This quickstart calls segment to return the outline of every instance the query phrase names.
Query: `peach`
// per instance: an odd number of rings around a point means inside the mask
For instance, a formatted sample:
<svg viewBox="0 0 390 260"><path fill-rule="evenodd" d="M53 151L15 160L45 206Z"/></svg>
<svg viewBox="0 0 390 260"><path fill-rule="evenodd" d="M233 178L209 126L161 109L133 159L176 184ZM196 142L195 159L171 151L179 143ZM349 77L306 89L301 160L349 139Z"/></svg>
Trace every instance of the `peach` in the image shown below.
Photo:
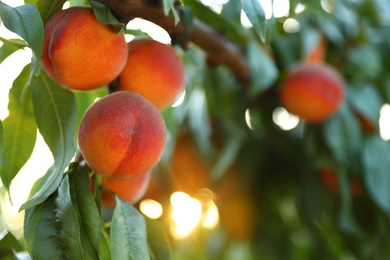
<svg viewBox="0 0 390 260"><path fill-rule="evenodd" d="M126 65L118 78L118 90L124 90L133 91L142 95L154 104L157 108L161 110L167 107L173 103L183 90L185 81L184 71L184 67L179 57L173 48L169 46L148 38L138 38L129 42L128 47L129 51Z"/></svg>
<svg viewBox="0 0 390 260"><path fill-rule="evenodd" d="M95 17L92 8L86 7L71 7L55 14L48 22L45 26L44 33L44 41L42 57L42 65L45 70L56 82L65 87L74 90L89 90L98 88L108 84L116 78L123 68L127 60L127 44L123 34L117 34L111 26L100 23Z"/></svg>
<svg viewBox="0 0 390 260"><path fill-rule="evenodd" d="M141 200L145 193L148 187L150 181L151 175L151 171L146 173L135 179L122 181L123 180L117 180L112 178L102 177L102 206L106 208L115 208L116 204L115 199L115 194L120 198L130 204L135 204Z"/></svg>
<svg viewBox="0 0 390 260"><path fill-rule="evenodd" d="M127 180L136 178L151 170L161 157L165 147L166 139L166 129L164 120L158 110L147 100L137 93L125 91L120 91L108 95L95 102L86 112L81 121L78 136L79 149L84 158L87 163L95 172L104 176L122 180Z"/></svg>
<svg viewBox="0 0 390 260"><path fill-rule="evenodd" d="M322 122L335 113L341 105L344 99L344 84L342 79L338 72L328 65L322 64L303 64L294 67L287 75L280 89L280 96L283 106L290 112L309 122L313 123Z"/></svg>

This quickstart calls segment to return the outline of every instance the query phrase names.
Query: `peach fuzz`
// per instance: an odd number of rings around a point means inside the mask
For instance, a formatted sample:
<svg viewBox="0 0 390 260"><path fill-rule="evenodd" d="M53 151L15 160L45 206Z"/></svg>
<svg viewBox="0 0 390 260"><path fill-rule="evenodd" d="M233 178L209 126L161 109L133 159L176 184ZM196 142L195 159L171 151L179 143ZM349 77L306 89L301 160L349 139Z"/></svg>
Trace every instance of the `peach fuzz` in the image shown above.
<svg viewBox="0 0 390 260"><path fill-rule="evenodd" d="M150 171L135 179L122 181L110 178L102 177L102 206L106 208L115 208L116 204L115 199L115 194L121 199L125 201L130 204L134 204L140 201L146 192L147 188L148 188L151 177L152 172Z"/></svg>
<svg viewBox="0 0 390 260"><path fill-rule="evenodd" d="M328 65L322 64L302 64L293 68L286 77L281 87L280 94L281 101L282 103L288 111L311 123L316 123L324 121L338 110L344 99L344 84L342 79L338 72Z"/></svg>
<svg viewBox="0 0 390 260"><path fill-rule="evenodd" d="M148 38L136 38L128 43L128 59L126 65L118 78L118 89L132 91L139 93L153 103L157 108L161 110L167 107L173 103L183 90L185 81L184 71L184 67L179 57L173 48L169 46Z"/></svg>
<svg viewBox="0 0 390 260"><path fill-rule="evenodd" d="M89 90L98 88L108 84L118 76L126 63L127 57L127 44L123 34L117 34L111 26L100 23L95 17L92 8L88 7L71 7L60 11L53 16L47 23L44 30L44 41L42 59L42 65L46 72L59 84L69 89L76 90Z"/></svg>
<svg viewBox="0 0 390 260"><path fill-rule="evenodd" d="M86 112L81 121L78 136L79 149L86 162L95 172L104 176L114 178L120 180L128 180L136 178L151 170L161 157L165 147L166 139L166 128L165 123L159 111L148 101L137 93L125 91L120 91L108 95L95 102Z"/></svg>

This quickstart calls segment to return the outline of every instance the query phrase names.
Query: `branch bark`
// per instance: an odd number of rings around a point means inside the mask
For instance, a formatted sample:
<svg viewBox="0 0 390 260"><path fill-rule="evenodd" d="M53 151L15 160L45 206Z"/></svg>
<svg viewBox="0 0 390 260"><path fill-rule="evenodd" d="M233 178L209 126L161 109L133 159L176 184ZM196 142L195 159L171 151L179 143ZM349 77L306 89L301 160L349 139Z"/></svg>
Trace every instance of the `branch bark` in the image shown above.
<svg viewBox="0 0 390 260"><path fill-rule="evenodd" d="M147 0L98 0L112 10L113 14L122 22L126 24L131 20L135 18L142 18L162 27L171 36L172 42L178 44L184 49L186 49L189 41L193 43L205 51L210 59L216 64L221 64L226 66L230 69L242 86L246 87L250 80L250 71L246 60L239 47L226 39L210 27L194 17L192 29L190 28L182 18L176 26L173 14L165 15L163 8L159 1Z"/></svg>

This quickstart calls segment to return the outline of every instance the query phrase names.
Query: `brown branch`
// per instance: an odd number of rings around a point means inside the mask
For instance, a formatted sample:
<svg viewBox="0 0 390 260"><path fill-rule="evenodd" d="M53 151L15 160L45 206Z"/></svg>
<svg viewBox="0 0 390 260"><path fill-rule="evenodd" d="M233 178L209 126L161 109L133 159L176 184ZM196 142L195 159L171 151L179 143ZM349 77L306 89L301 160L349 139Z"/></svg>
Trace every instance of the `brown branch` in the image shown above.
<svg viewBox="0 0 390 260"><path fill-rule="evenodd" d="M216 31L196 18L194 19L192 29L188 26L184 19L181 19L179 23L175 26L175 21L172 12L168 15L165 14L161 5L158 1L148 0L97 0L111 9L115 16L122 22L126 24L131 20L135 18L142 18L162 27L171 37L173 43L179 44L182 48L186 49L189 41L190 41L204 50L212 61L217 64L222 64L226 66L230 69L237 79L244 87L248 85L250 78L250 71L246 60L238 46L227 40Z"/></svg>

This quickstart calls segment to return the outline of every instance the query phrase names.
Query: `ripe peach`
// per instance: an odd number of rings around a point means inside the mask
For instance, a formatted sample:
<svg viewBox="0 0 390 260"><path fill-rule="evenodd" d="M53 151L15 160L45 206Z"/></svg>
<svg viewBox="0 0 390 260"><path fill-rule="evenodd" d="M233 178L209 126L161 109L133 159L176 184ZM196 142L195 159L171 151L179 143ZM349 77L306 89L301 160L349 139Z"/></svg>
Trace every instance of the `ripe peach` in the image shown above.
<svg viewBox="0 0 390 260"><path fill-rule="evenodd" d="M78 136L78 140L80 151L88 165L96 172L104 176L124 180L133 179L152 169L161 157L165 147L166 137L166 129L164 121L159 111L148 101L140 95L136 93L125 91L119 91L106 96L94 103L86 112L81 121Z"/></svg>
<svg viewBox="0 0 390 260"><path fill-rule="evenodd" d="M287 110L305 120L312 123L322 122L336 112L341 105L344 99L344 86L343 81L338 72L328 65L322 64L303 64L295 67L288 73L281 87L280 94L281 101Z"/></svg>
<svg viewBox="0 0 390 260"><path fill-rule="evenodd" d="M130 204L134 204L138 202L144 195L148 187L150 181L151 175L151 171L146 173L135 179L127 180L124 181L106 177L102 177L102 206L106 208L115 208L116 203L115 200L115 194L120 198Z"/></svg>
<svg viewBox="0 0 390 260"><path fill-rule="evenodd" d="M174 49L169 46L148 38L140 38L129 41L128 48L128 59L126 65L118 78L118 89L133 91L142 95L154 104L157 108L161 110L171 105L182 91L184 87L185 80L184 73L184 67L179 57L176 53Z"/></svg>
<svg viewBox="0 0 390 260"><path fill-rule="evenodd" d="M45 26L44 33L44 41L42 59L42 65L45 70L56 82L65 87L74 90L89 90L101 87L113 81L119 74L125 65L127 58L127 44L125 41L124 34L117 34L111 26L100 23L95 17L92 8L86 7L73 7L60 11L51 18Z"/></svg>

